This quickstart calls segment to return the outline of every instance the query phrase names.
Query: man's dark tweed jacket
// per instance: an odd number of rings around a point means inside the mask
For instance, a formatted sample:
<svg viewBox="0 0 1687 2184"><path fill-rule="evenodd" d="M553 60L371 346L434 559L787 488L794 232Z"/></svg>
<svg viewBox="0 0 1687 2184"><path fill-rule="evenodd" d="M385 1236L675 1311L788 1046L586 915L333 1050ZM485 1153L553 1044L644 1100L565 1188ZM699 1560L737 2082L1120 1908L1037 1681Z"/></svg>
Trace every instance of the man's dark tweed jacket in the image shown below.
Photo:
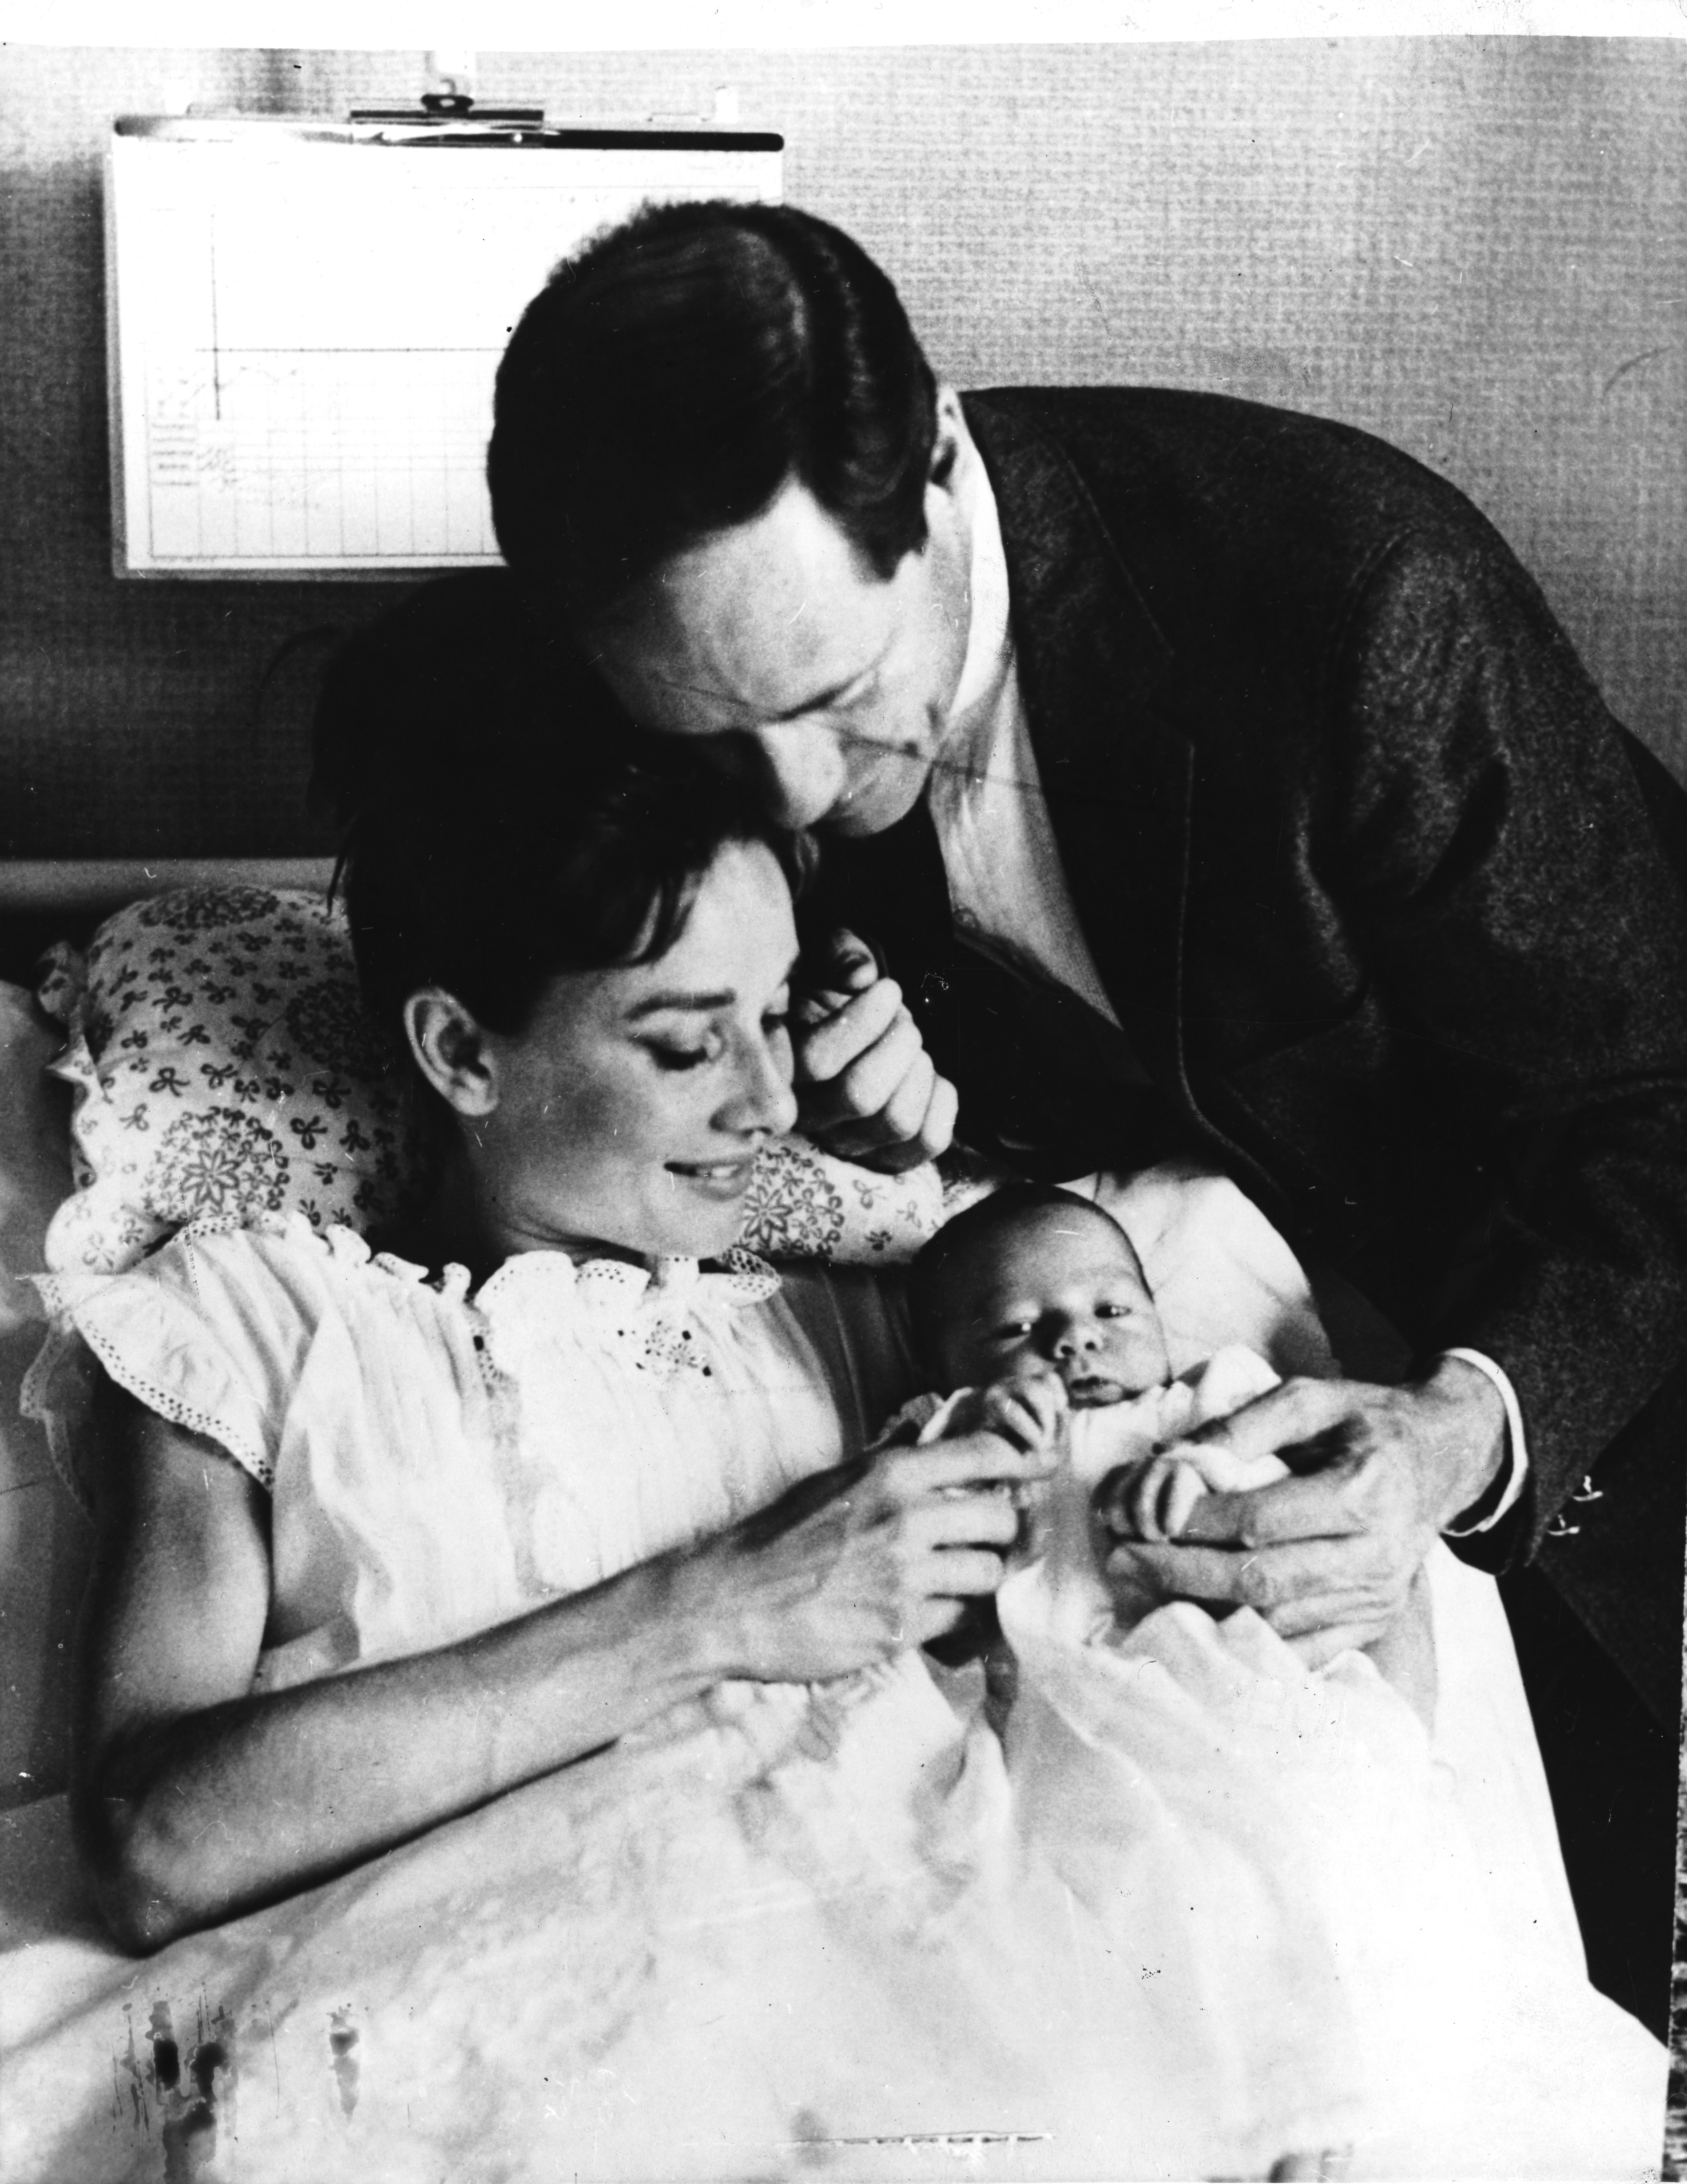
<svg viewBox="0 0 1687 2184"><path fill-rule="evenodd" d="M1529 577L1464 498L1406 457L1349 428L1213 396L1145 390L1011 391L968 397L965 410L998 497L1023 696L1062 863L1090 951L1129 1042L1175 1115L1304 1249L1344 1270L1426 1354L1462 1342L1490 1355L1511 1376L1527 1424L1533 1472L1524 1505L1473 1552L1490 1563L1530 1553L1667 1724L1676 1719L1687 1440L1687 797L1610 716ZM931 824L922 808L882 837L829 848L822 901L880 944L939 1062L961 1085L963 1136L988 1145L1012 1101L1011 1072L1085 1069L1034 1021L1013 1034L1011 989L956 945ZM1589 1471L1604 1497L1571 1504L1576 1533L1544 1535ZM1105 1148L1073 1139L1074 1169Z"/></svg>

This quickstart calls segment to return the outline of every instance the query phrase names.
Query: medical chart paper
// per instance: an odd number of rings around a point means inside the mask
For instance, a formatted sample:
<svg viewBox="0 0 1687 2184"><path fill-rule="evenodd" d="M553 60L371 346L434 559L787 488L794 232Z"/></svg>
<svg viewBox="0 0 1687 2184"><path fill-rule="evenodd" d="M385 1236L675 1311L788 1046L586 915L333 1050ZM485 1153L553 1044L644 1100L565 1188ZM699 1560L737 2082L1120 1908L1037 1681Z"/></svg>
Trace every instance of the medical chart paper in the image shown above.
<svg viewBox="0 0 1687 2184"><path fill-rule="evenodd" d="M107 170L114 564L119 575L334 575L476 566L498 560L483 474L496 367L517 317L562 255L645 200L712 197L777 201L782 163L777 137L576 142L531 131L526 142L475 133L266 122L125 121L116 125Z"/></svg>

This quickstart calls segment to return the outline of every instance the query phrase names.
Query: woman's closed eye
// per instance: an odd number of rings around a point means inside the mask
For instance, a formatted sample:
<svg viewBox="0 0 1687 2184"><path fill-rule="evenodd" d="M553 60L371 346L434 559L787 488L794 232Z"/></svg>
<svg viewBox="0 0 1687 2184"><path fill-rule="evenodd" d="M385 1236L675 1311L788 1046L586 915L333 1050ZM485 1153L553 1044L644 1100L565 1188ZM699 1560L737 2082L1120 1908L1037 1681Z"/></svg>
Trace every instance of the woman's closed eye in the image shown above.
<svg viewBox="0 0 1687 2184"><path fill-rule="evenodd" d="M700 1041L690 1042L676 1039L647 1039L643 1043L660 1069L675 1072L695 1069L720 1060L727 1050L727 1037L718 1030L710 1030ZM760 1021L761 1035L771 1044L777 1041L788 1032L790 1019L788 1005L765 1015Z"/></svg>
<svg viewBox="0 0 1687 2184"><path fill-rule="evenodd" d="M648 1041L643 1044L659 1068L671 1072L692 1070L717 1060L724 1049L724 1043L718 1035L712 1034L700 1044L691 1045L664 1041Z"/></svg>

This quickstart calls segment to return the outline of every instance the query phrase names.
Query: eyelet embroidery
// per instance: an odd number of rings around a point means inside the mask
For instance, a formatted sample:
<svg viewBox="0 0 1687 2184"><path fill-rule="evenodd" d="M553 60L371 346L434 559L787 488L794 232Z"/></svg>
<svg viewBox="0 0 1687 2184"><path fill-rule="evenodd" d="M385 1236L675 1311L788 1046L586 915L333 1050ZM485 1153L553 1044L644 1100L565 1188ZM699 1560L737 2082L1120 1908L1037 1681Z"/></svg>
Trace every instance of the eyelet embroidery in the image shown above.
<svg viewBox="0 0 1687 2184"><path fill-rule="evenodd" d="M576 1262L560 1252L525 1252L506 1262L465 1305L474 1316L484 1368L508 1379L519 1379L524 1359L554 1339L557 1326L571 1321L630 1370L663 1382L682 1372L710 1377L712 1370L692 1317L693 1303L723 1303L735 1308L766 1301L781 1287L778 1275L751 1253L733 1248L720 1273L704 1272L693 1260L661 1259L650 1269L621 1260L596 1259Z"/></svg>

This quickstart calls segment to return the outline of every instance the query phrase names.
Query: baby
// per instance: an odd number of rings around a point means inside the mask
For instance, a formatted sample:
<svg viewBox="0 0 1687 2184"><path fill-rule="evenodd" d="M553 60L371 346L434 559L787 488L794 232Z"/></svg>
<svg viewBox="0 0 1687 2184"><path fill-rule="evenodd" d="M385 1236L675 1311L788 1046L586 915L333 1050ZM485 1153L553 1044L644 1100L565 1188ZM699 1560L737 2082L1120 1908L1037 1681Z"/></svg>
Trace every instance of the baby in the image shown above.
<svg viewBox="0 0 1687 2184"><path fill-rule="evenodd" d="M1032 1506L1016 1561L1042 1559L1062 1635L1079 1644L1101 1643L1161 1603L1157 1594L1101 1578L1100 1560L1122 1539L1161 1540L1178 1537L1205 1492L1250 1490L1288 1475L1289 1467L1274 1454L1248 1459L1189 1436L1203 1424L1227 1416L1277 1384L1279 1377L1258 1352L1228 1346L1173 1379L1164 1331L1137 1253L1122 1228L1096 1203L1056 1187L1015 1184L977 1202L949 1222L919 1253L910 1272L909 1303L916 1351L943 1394L918 1396L899 1413L884 1436L927 1442L985 1427L1027 1448L1046 1448L1064 1434L1067 1461ZM1364 1649L1428 1724L1433 1721L1435 1680L1427 1586L1420 1572L1406 1610L1385 1635Z"/></svg>
<svg viewBox="0 0 1687 2184"><path fill-rule="evenodd" d="M1065 1429L1073 1474L1089 1490L1111 1474L1105 1499L1108 1529L1116 1535L1158 1540L1178 1537L1204 1492L1251 1489L1287 1474L1277 1457L1245 1460L1184 1438L1205 1420L1222 1417L1277 1384L1273 1369L1252 1350L1228 1347L1178 1379L1172 1377L1165 1334L1136 1251L1122 1228L1099 1206L1063 1189L1024 1184L1007 1186L955 1217L921 1251L911 1270L908 1297L916 1352L946 1396L922 1396L898 1416L923 1442L987 1426L1025 1446L1045 1446Z"/></svg>
<svg viewBox="0 0 1687 2184"><path fill-rule="evenodd" d="M1037 1636L1085 1649L1122 1643L1122 1634L1161 1602L1144 1588L1138 1597L1101 1577L1101 1555L1120 1538L1175 1539L1205 1493L1250 1490L1289 1474L1278 1456L1246 1459L1187 1436L1277 1385L1278 1375L1255 1351L1228 1347L1179 1379L1172 1379L1166 1335L1138 1254L1122 1227L1097 1204L1058 1188L1015 1184L979 1201L945 1225L914 1261L908 1295L916 1350L938 1386L949 1393L921 1396L898 1415L901 1435L924 1441L987 1427L1027 1447L1046 1447L1064 1435L1067 1457L1029 1510L1029 1536L997 1599L1009 1645L984 1646L991 1719L999 1730L1015 1702L1017 1601L1030 1587ZM1401 1689L1428 1724L1434 1708L1433 1650L1421 1597L1400 1629L1367 1649L1381 1673ZM1349 2148L1289 2152L1269 2169L1272 2181L1345 2176Z"/></svg>

